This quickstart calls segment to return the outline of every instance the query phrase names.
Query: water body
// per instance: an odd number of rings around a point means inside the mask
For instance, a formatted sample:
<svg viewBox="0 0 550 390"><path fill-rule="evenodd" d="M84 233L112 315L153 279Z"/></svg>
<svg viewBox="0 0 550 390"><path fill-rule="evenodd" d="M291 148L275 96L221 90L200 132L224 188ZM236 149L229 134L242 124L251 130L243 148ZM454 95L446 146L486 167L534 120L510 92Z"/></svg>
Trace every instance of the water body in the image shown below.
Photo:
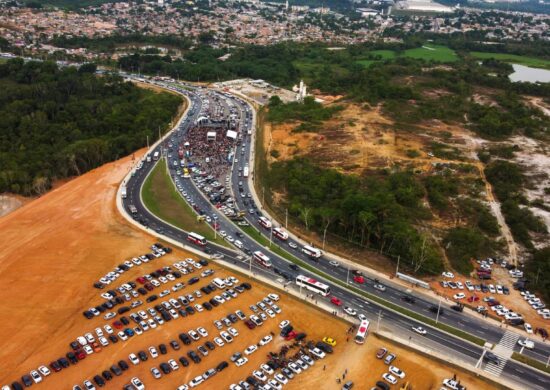
<svg viewBox="0 0 550 390"><path fill-rule="evenodd" d="M541 83L545 83L550 82L550 70L530 67L522 65L516 64L512 64L514 72L508 76L512 82L522 82Z"/></svg>

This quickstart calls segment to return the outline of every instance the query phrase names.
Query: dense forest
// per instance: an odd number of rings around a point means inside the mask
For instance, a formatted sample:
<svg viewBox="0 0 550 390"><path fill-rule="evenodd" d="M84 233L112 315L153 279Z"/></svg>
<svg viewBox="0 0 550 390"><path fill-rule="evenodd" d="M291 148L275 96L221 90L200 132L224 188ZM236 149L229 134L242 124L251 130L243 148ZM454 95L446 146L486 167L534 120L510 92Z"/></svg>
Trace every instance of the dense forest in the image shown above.
<svg viewBox="0 0 550 390"><path fill-rule="evenodd" d="M400 257L402 267L418 274L438 274L443 268L441 256L431 239L418 231L414 226L415 221L428 218L430 214L423 206L421 201L426 191L420 181L412 172L406 171L386 172L380 171L366 177L348 176L331 169L321 168L306 159L298 158L289 161L273 163L266 184L272 189L286 194L288 212L303 224L306 230L312 229L324 235L325 230L349 242L376 250L387 255L395 260Z"/></svg>
<svg viewBox="0 0 550 390"><path fill-rule="evenodd" d="M104 163L126 155L145 145L147 136L153 141L160 127L164 128L172 118L181 102L178 96L141 89L115 76L96 77L94 65L86 64L77 69L73 67L60 69L54 62L24 62L17 58L0 65L0 118L0 192L11 192L26 195L40 194L48 190L54 180L83 173Z"/></svg>

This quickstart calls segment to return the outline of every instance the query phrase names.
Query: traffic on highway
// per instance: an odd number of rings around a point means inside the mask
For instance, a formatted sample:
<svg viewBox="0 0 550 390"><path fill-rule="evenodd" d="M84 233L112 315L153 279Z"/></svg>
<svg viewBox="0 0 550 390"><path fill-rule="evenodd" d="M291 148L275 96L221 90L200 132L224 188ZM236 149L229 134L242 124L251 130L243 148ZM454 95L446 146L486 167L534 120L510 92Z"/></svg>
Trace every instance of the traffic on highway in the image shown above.
<svg viewBox="0 0 550 390"><path fill-rule="evenodd" d="M423 316L460 329L494 344L498 344L506 330L469 315L451 310L448 305L416 294L391 282L378 280L374 275L352 269L319 250L290 239L285 230L263 213L250 182L251 176L255 112L245 100L225 92L185 85L158 83L161 87L174 90L186 96L190 104L187 112L174 131L164 136L162 141L153 147L135 169L125 186L124 206L136 221L159 234L188 245L196 245L206 253L256 274L267 277L291 288L296 288L299 275L315 279L318 284L305 281L299 285L301 294L305 295L311 291L316 292L314 299L334 307L335 312L368 319L404 338L419 340L433 350L448 351L475 365L484 354L483 348L403 315L383 305L358 295L324 277L323 273L342 282ZM216 235L224 238L234 249L208 242L179 229L153 215L144 205L141 198L141 187L152 169L158 163L167 164L174 184L181 196L189 203L204 222L210 225ZM550 377L511 360L497 358L496 362L482 358L482 367L496 366L503 376L512 381L526 383L532 388L546 388ZM538 342L534 349L522 350L526 356L545 362L550 353L550 349ZM286 251L293 257L319 271L314 274L274 252L275 248ZM259 242L251 237L249 228L262 235L264 239ZM210 156L208 146L218 145ZM419 327L426 331L422 334L417 331ZM513 349L519 351L521 347L517 345Z"/></svg>

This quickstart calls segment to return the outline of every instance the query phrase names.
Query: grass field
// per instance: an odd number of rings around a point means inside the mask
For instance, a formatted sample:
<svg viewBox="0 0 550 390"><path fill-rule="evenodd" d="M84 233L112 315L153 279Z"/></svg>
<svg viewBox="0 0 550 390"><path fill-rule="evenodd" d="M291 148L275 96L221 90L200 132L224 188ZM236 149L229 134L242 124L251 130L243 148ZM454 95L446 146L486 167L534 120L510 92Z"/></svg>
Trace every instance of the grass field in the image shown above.
<svg viewBox="0 0 550 390"><path fill-rule="evenodd" d="M391 50L377 50L369 52L370 55L381 57L381 60L386 60L395 58L399 56L402 57L407 57L429 61L442 62L454 62L459 58L453 50L445 46L429 44L427 44L419 48L405 50L402 54ZM367 67L380 60L367 58L356 61L357 63Z"/></svg>
<svg viewBox="0 0 550 390"><path fill-rule="evenodd" d="M175 226L187 231L193 231L203 236L208 240L229 247L228 243L219 237L214 241L214 231L204 222L198 222L194 211L177 192L167 172L165 164L160 161L155 167L145 182L142 191L143 202L152 213Z"/></svg>
<svg viewBox="0 0 550 390"><path fill-rule="evenodd" d="M475 52L470 52L470 55L477 58L484 59L493 58L505 62L510 63L514 63L532 67L539 68L550 69L550 60L546 60L532 57L521 56L517 55L502 53Z"/></svg>

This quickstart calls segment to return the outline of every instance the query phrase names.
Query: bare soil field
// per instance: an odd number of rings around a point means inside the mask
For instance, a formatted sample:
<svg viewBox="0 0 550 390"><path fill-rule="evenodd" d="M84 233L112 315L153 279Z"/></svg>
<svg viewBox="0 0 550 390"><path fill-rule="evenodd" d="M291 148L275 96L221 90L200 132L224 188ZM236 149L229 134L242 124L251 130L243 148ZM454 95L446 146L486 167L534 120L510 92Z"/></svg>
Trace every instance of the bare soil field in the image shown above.
<svg viewBox="0 0 550 390"><path fill-rule="evenodd" d="M0 308L0 339L4 341L0 353L0 384L8 383L42 364L46 365L69 351L69 342L81 335L107 323L101 316L88 320L81 315L83 309L102 303L100 291L92 287L92 283L123 260L145 253L154 239L130 226L117 213L114 200L118 184L131 166L131 158L125 158L96 169L61 186L0 220L0 233L4 239L0 262L0 283L4 286ZM309 338L316 340L330 335L339 341L334 353L311 368L286 387L291 389L306 388L337 389L336 378L347 368L358 389L369 388L384 370L383 363L374 360L373 351L383 344L372 336L364 347L346 341L347 324L283 294L278 303L283 312L254 330L247 329L241 321L234 325L240 334L231 344L214 350L199 364L180 369L158 380L153 379L149 371L151 367L169 359L184 356L191 347L197 348L198 342L175 351L169 347L166 355L140 363L109 382L109 387L118 388L135 376L140 377L150 389L172 389L228 358L232 353L243 350L271 332L278 333L278 323L283 319L289 319L298 330L306 331ZM138 336L108 346L72 367L53 373L38 386L47 389L67 388L106 369L121 359L128 361L128 354L177 339L177 334L203 325L209 333L208 340L218 334L212 321L238 309L250 314L248 306L266 295L271 289L254 282L251 290L213 310L174 320ZM453 375L445 366L392 346L388 347L399 354L396 363L406 370L416 388L433 388L441 379ZM219 389L247 376L265 360L268 351L278 351L285 341L275 335L274 341L250 356L250 361L239 369L234 364L208 381L204 388ZM172 254L131 269L118 279L115 286L183 258L195 257L175 249ZM489 388L464 374L459 377L477 389ZM177 293L189 293L207 283L210 278ZM217 275L228 276L232 273L210 263ZM142 305L139 309L154 306L150 303ZM170 287L177 282L168 282L164 288Z"/></svg>

